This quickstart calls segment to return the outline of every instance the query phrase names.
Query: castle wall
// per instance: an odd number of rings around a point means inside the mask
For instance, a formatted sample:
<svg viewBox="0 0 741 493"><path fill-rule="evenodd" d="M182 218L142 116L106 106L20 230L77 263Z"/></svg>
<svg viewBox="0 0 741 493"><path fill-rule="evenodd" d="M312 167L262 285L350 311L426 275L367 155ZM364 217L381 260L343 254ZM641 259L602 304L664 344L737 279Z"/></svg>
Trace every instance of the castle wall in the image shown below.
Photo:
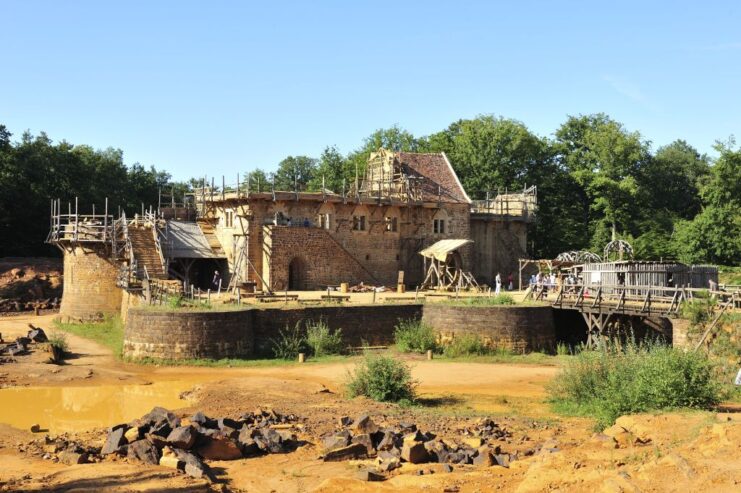
<svg viewBox="0 0 741 493"><path fill-rule="evenodd" d="M422 281L423 262L417 252L443 238L470 238L470 210L467 204L443 203L438 207L415 205L392 206L388 205L314 201L310 200L279 200L251 199L241 205L218 205L215 213L218 220L216 231L233 268L235 256L234 245L242 245L233 238L242 231L235 214L242 214L248 218L243 220L244 228L248 235L248 256L256 271L275 280L286 281L279 272L287 272L289 263L297 255L313 265L317 283L326 285L359 280L369 281L368 276L358 277L354 268L349 273L345 268L354 262L339 261L337 265L323 264L321 258L344 259L349 256L381 284L395 286L399 270L405 271L405 283L412 286ZM272 247L263 227L271 223L277 212L292 220L291 234L295 234L294 248L288 256L272 255L269 251ZM353 216L365 215L365 231L353 230ZM445 233L434 233L433 222L435 218L446 218ZM470 247L465 247L462 252L464 268L470 269L471 255ZM329 226L319 229L319 214L329 214ZM387 231L386 217L396 218L396 231ZM225 210L234 210L233 226L229 228ZM303 232L302 229L320 230L324 236ZM259 283L254 271L248 271L246 277ZM289 241L286 236L290 233L281 233L281 241ZM270 288L281 290L280 283ZM310 243L301 243L300 238L307 239ZM310 228L301 227L306 221Z"/></svg>
<svg viewBox="0 0 741 493"><path fill-rule="evenodd" d="M62 322L97 321L116 314L121 310L122 298L122 290L115 285L118 274L118 266L109 259L110 253L106 247L78 247L67 248L64 253L64 280L63 295L60 310L60 318Z"/></svg>
<svg viewBox="0 0 741 493"><path fill-rule="evenodd" d="M496 275L499 271L504 283L511 272L516 283L518 272L518 259L527 257L527 223L520 221L504 221L473 215L471 219L470 237L474 242L472 246L472 271L477 280L492 286Z"/></svg>
<svg viewBox="0 0 741 493"><path fill-rule="evenodd" d="M443 344L448 343L456 338L466 334L472 334L481 338L485 344L492 348L509 350L522 353L540 349L550 349L555 346L555 330L553 310L550 306L534 307L500 306L480 307L458 306L431 303L424 306L422 320L434 328Z"/></svg>

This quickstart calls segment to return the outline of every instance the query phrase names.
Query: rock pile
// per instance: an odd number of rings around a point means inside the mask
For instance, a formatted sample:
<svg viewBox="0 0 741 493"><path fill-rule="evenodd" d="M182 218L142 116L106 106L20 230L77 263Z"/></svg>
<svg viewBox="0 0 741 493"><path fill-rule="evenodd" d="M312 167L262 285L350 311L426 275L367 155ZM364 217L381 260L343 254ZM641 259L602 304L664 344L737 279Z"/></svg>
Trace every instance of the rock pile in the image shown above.
<svg viewBox="0 0 741 493"><path fill-rule="evenodd" d="M29 324L30 329L25 337L19 337L13 342L8 343L4 346L0 346L0 353L4 353L13 356L22 355L28 352L28 346L32 343L44 343L49 341L43 329L35 327L31 324Z"/></svg>
<svg viewBox="0 0 741 493"><path fill-rule="evenodd" d="M166 409L156 406L151 412L130 423L117 425L110 428L106 441L99 453L103 456L118 455L150 464L156 464L181 470L193 477L212 479L211 472L204 460L231 460L271 453L285 453L293 451L302 444L291 431L297 419L294 415L283 416L271 410L259 410L244 414L237 419L224 418L211 418L199 412L184 421Z"/></svg>
<svg viewBox="0 0 741 493"><path fill-rule="evenodd" d="M471 427L458 430L456 439L440 438L433 433L420 431L415 424L402 422L395 426L378 426L368 415L363 415L353 420L347 417L340 418L338 429L321 437L324 450L323 461L331 461L376 458L378 463L375 471L366 471L367 480L385 480L385 475L400 467L403 462L418 464L434 462L448 464L469 464L485 466L497 465L507 467L516 457L503 452L499 443L508 439L512 435L489 418L480 419Z"/></svg>

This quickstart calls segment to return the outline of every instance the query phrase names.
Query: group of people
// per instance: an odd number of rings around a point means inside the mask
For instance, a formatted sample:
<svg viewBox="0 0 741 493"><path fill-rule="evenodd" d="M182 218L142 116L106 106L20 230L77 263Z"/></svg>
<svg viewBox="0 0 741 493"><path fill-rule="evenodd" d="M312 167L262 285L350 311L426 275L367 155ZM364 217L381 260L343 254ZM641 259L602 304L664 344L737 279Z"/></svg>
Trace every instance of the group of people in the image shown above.
<svg viewBox="0 0 741 493"><path fill-rule="evenodd" d="M305 217L301 220L294 221L292 217L285 216L282 212L279 211L275 213L273 220L273 225L277 226L279 225L292 226L296 225L297 226L310 227L311 223L309 219Z"/></svg>
<svg viewBox="0 0 741 493"><path fill-rule="evenodd" d="M495 277L495 295L499 295L501 291L502 285L502 281L501 274L498 272ZM506 290L510 291L514 290L514 279L513 274L514 273L510 272L507 279L507 285Z"/></svg>

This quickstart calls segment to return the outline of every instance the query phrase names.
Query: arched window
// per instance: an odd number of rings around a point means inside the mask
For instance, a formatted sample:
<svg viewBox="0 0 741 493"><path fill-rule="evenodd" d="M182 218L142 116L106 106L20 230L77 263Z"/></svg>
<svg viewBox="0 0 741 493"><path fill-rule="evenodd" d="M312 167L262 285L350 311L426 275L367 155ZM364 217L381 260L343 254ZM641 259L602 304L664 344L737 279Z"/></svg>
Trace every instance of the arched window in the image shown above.
<svg viewBox="0 0 741 493"><path fill-rule="evenodd" d="M449 233L449 225L448 216L445 210L441 209L434 214L433 219L433 224L432 233L436 235L443 235Z"/></svg>

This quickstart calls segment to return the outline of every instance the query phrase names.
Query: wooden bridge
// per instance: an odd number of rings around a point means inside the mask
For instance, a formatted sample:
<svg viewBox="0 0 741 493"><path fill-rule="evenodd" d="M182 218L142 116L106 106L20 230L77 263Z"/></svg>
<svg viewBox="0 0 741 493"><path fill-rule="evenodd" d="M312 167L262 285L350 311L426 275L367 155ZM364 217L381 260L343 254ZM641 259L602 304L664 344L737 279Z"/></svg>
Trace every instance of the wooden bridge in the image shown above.
<svg viewBox="0 0 741 493"><path fill-rule="evenodd" d="M595 345L602 336L609 322L616 316L636 316L646 318L654 317L661 318L680 318L683 304L701 295L713 297L717 302L714 306L719 318L723 312L741 310L741 290L736 289L725 291L710 291L696 288L651 286L563 284L550 289L545 285L539 285L529 288L526 298L530 298L551 303L554 308L575 310L581 313L588 327L587 345Z"/></svg>

